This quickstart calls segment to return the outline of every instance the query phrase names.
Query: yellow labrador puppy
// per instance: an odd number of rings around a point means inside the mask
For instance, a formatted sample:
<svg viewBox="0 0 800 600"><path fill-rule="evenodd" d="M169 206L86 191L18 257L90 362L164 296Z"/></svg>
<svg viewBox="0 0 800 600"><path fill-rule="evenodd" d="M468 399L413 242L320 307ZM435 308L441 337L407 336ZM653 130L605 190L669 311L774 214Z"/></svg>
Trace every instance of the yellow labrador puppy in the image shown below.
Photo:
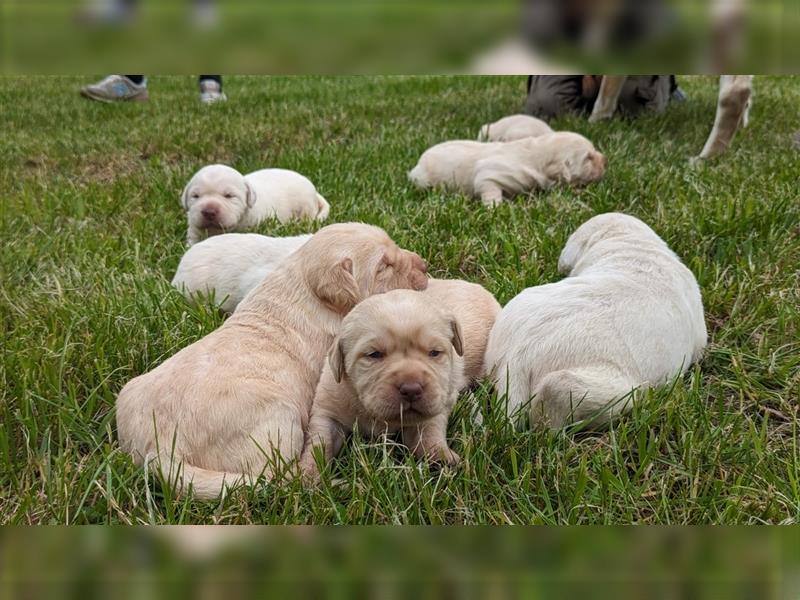
<svg viewBox="0 0 800 600"><path fill-rule="evenodd" d="M523 114L517 114L508 116L491 123L483 125L479 132L478 141L487 142L507 142L519 140L528 137L536 137L547 134L553 133L553 129L545 122L537 118Z"/></svg>
<svg viewBox="0 0 800 600"><path fill-rule="evenodd" d="M232 313L245 296L277 268L295 251L311 238L310 234L285 237L272 237L251 233L230 233L211 237L191 246L181 259L171 284L192 301L197 301L212 295L215 302L225 313Z"/></svg>
<svg viewBox="0 0 800 600"><path fill-rule="evenodd" d="M481 199L487 206L492 207L502 202L504 198L526 193L538 188L547 189L559 183L582 185L601 179L606 172L607 160L585 137L571 132L556 132L532 138L528 137L514 142L501 142L451 141L436 145L424 152L415 168L409 174L410 180L420 188L441 186Z"/></svg>
<svg viewBox="0 0 800 600"><path fill-rule="evenodd" d="M234 314L217 330L184 349L153 370L130 381L118 395L117 424L120 445L139 465L152 462L181 490L191 483L198 498L217 498L226 484L251 483L262 473L269 477L275 461L290 461L300 456L311 403L328 348L345 315L358 303L369 296L400 288L423 290L427 285L424 262L416 254L399 248L381 228L363 224L351 223L325 226L245 298Z"/></svg>
<svg viewBox="0 0 800 600"><path fill-rule="evenodd" d="M343 321L342 328L329 353L329 364L324 370L314 399L306 442L300 464L301 471L306 479L313 480L319 475L314 449L321 447L326 463L338 453L346 435L356 427L369 436L401 431L404 441L418 457L428 457L450 464L458 463L459 456L449 448L446 438L448 418L461 391L484 374L484 355L489 334L500 306L492 295L481 286L461 281L431 280L425 292L395 291L363 301Z"/></svg>
<svg viewBox="0 0 800 600"><path fill-rule="evenodd" d="M187 184L181 196L181 203L188 219L187 242L190 246L206 237L253 227L266 220L274 218L283 223L295 220L312 219L323 221L328 217L330 207L326 199L319 194L311 181L299 173L283 169L264 169L245 175L227 165L209 165L198 171Z"/></svg>
<svg viewBox="0 0 800 600"><path fill-rule="evenodd" d="M499 397L507 397L507 414L519 422L527 412L530 421L556 430L581 419L601 426L630 409L636 397L631 395L632 390L658 386L685 372L701 355L708 339L701 295L696 278L668 246L649 226L631 215L607 213L590 218L570 236L559 258L558 269L568 276L559 282L527 288L507 304L497 319L490 336L487 351L487 363L496 384Z"/></svg>

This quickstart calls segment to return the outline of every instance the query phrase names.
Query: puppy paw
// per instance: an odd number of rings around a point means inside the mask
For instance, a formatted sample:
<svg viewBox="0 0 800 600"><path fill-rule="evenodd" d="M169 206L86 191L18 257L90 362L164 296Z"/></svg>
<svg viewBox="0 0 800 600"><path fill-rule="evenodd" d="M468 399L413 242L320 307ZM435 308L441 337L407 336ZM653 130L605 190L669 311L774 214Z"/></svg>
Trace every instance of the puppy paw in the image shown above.
<svg viewBox="0 0 800 600"><path fill-rule="evenodd" d="M428 457L432 460L442 465L452 466L456 466L461 463L461 457L448 446L445 446L433 449L428 453Z"/></svg>
<svg viewBox="0 0 800 600"><path fill-rule="evenodd" d="M303 483L309 486L313 486L318 485L321 480L321 473L313 454L309 453L302 456L298 463L299 475Z"/></svg>

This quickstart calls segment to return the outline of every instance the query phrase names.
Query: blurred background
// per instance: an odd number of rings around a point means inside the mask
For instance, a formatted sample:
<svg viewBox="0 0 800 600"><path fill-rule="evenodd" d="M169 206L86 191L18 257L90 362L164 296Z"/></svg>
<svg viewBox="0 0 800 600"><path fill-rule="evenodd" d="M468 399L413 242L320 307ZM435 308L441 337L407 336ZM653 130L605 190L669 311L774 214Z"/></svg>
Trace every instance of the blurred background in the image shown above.
<svg viewBox="0 0 800 600"><path fill-rule="evenodd" d="M800 4L795 0L502 0L271 0L2 0L2 64L4 73L48 73L149 72L170 73L225 72L261 74L354 73L408 74L462 72L507 74L532 73L632 73L651 72L708 73L798 73L800 49L795 41L800 31Z"/></svg>
<svg viewBox="0 0 800 600"><path fill-rule="evenodd" d="M4 528L0 533L0 593L5 598L210 598L222 594L229 600L248 597L351 597L387 598L407 596L462 598L583 598L602 597L664 599L691 598L760 599L797 598L800 591L800 556L795 528L632 528L610 527L536 528L378 528L139 527L135 528Z"/></svg>

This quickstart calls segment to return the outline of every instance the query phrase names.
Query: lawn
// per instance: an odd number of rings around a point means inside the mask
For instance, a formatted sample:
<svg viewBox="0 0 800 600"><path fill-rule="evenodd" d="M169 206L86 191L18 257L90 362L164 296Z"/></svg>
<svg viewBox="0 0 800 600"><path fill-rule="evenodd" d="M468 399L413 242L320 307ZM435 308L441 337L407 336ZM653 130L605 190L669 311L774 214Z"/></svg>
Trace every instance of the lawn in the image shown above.
<svg viewBox="0 0 800 600"><path fill-rule="evenodd" d="M229 78L227 105L200 106L192 77L153 77L149 104L99 105L79 98L77 88L92 78L0 78L2 227L2 358L0 364L0 520L4 523L391 523L424 524L796 523L800 518L800 457L797 445L800 386L800 153L791 138L800 127L800 78L757 77L751 126L736 137L731 153L695 169L687 159L699 151L712 124L716 93L714 78L681 78L690 100L657 115L593 125L572 117L553 126L585 133L610 158L607 178L587 188L536 193L489 211L476 201L444 193L421 193L410 186L405 176L425 147L447 139L475 137L480 124L520 110L524 98L525 78ZM607 211L627 211L653 226L695 274L702 289L710 340L704 360L669 387L645 394L635 411L605 432L514 431L504 423L488 385L464 396L450 422L450 440L465 462L457 469L431 470L395 444L350 440L333 468L335 479L314 490L293 482L234 493L221 502L197 502L167 494L117 449L114 420L115 396L124 384L217 327L223 318L208 307L191 307L168 283L184 250L185 220L177 196L194 170L211 162L225 162L243 171L279 165L308 175L332 204L330 221L363 221L383 226L398 243L423 255L435 277L463 278L483 284L504 304L525 287L557 281L556 261L569 234L590 216ZM259 232L285 236L306 231L312 226L264 224ZM473 423L471 406L484 413L483 425Z"/></svg>

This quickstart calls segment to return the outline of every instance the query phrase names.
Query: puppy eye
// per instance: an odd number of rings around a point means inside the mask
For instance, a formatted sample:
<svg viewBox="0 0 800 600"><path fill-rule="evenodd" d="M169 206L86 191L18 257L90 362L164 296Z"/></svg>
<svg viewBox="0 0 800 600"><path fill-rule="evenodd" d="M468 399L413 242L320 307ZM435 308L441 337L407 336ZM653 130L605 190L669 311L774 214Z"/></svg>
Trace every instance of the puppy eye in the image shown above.
<svg viewBox="0 0 800 600"><path fill-rule="evenodd" d="M228 199L232 199L234 196L233 194L229 193L225 193L224 196L224 198Z"/></svg>
<svg viewBox="0 0 800 600"><path fill-rule="evenodd" d="M192 192L191 196L194 200L195 199L199 198L199 193L195 193L197 192L193 193Z"/></svg>
<svg viewBox="0 0 800 600"><path fill-rule="evenodd" d="M374 360L378 360L382 359L384 356L383 352L378 351L374 351L365 355L366 357Z"/></svg>
<svg viewBox="0 0 800 600"><path fill-rule="evenodd" d="M437 350L431 350L428 354L430 358L435 358L441 355L442 353L441 351Z"/></svg>

